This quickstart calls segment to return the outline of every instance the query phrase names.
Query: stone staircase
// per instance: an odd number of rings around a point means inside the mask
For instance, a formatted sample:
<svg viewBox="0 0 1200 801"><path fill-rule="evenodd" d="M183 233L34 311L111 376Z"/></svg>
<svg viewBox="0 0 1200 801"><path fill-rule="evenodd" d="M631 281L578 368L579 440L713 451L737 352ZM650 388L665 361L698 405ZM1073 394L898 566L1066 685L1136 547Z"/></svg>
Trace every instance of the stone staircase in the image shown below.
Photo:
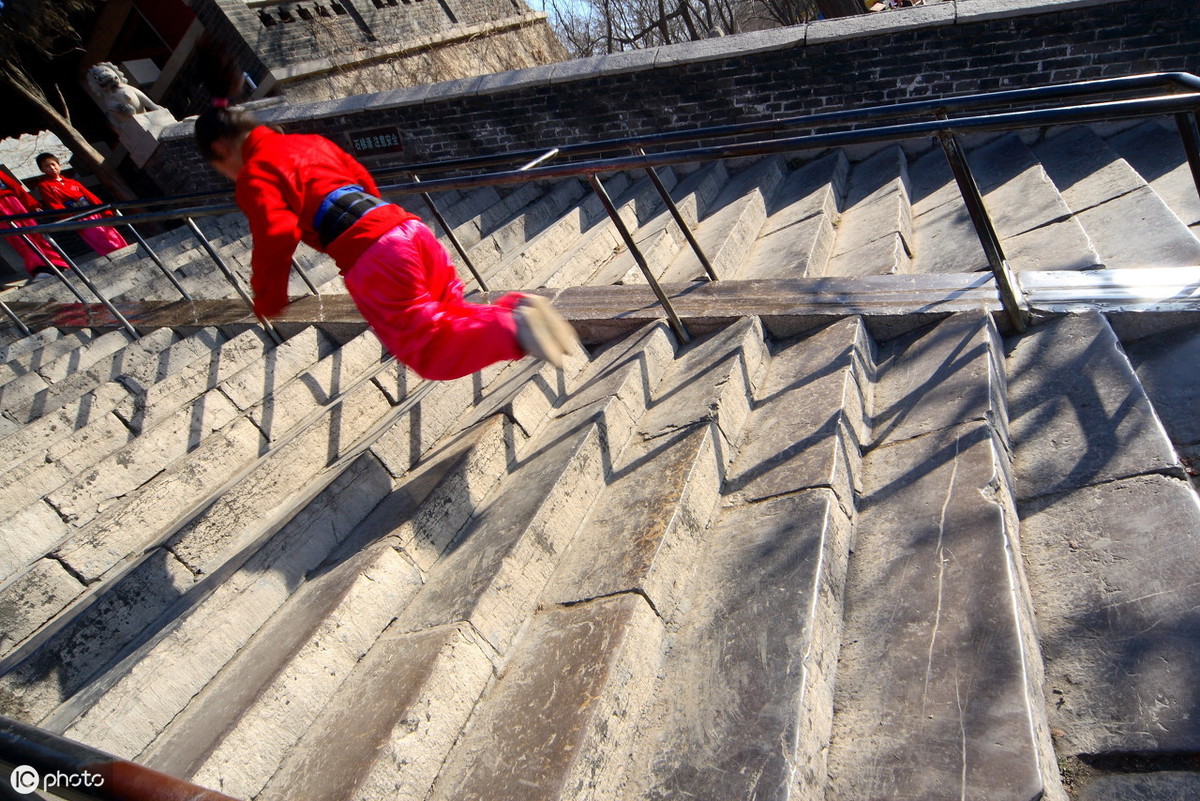
<svg viewBox="0 0 1200 801"><path fill-rule="evenodd" d="M1196 492L1199 325L1185 314L1146 326L1093 311L1045 319L1018 336L981 308L927 322L848 316L827 325L743 317L682 344L663 322L589 344L559 372L525 359L452 382L423 382L394 364L362 328L301 325L278 345L250 320L142 332L65 327L0 337L0 451L8 464L0 498L0 712L242 799L611 799L1092 799L1116 782L1135 800L1200 782L1184 755L1198 751L1200 504ZM659 170L718 274L728 281L979 272L987 266L939 150L905 145ZM1167 129L1156 122L970 140L969 154L1013 267L1026 270L1200 266L1200 203ZM441 195L438 205L492 289L638 284L645 280L585 183L565 182ZM657 275L670 283L702 279L703 271L647 179L636 174L601 177ZM176 300L178 293L137 252L83 265L116 298ZM175 230L152 241L197 297L229 298L194 243ZM202 224L232 266L249 269L244 223L230 216ZM330 262L312 251L297 258L324 295L345 292ZM4 292L9 304L70 300L49 282Z"/></svg>

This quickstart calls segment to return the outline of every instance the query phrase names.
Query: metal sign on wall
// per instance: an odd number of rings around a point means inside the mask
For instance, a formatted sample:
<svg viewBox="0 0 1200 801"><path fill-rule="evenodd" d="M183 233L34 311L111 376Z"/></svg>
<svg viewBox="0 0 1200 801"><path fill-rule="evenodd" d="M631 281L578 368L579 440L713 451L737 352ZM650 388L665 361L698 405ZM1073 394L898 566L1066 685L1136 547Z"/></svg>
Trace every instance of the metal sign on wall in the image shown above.
<svg viewBox="0 0 1200 801"><path fill-rule="evenodd" d="M377 128L349 133L350 141L354 154L359 157L366 157L387 154L400 153L404 150L398 128L394 126Z"/></svg>

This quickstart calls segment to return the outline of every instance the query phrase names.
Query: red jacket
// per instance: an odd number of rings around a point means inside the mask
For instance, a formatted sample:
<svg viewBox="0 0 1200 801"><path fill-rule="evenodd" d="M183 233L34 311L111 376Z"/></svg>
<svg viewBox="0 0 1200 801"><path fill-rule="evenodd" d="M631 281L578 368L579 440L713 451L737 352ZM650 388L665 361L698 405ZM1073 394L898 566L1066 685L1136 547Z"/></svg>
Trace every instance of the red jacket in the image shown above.
<svg viewBox="0 0 1200 801"><path fill-rule="evenodd" d="M23 183L11 177L4 171L0 169L0 195L14 195L31 213L40 207L40 203L25 187ZM27 222L23 224L31 224Z"/></svg>
<svg viewBox="0 0 1200 801"><path fill-rule="evenodd" d="M236 182L236 201L248 218L253 244L251 261L255 311L264 316L275 316L287 303L287 285L292 257L299 241L330 255L343 273L349 270L361 254L385 232L416 216L391 203L369 212L327 246L322 246L312 223L318 208L330 191L354 183L378 197L378 186L364 167L330 140L314 135L282 134L260 125L248 134L242 152L244 163Z"/></svg>
<svg viewBox="0 0 1200 801"><path fill-rule="evenodd" d="M103 201L97 196L76 180L60 176L59 179L45 178L38 185L38 191L45 206L57 209L64 209L69 204L75 205L80 198L86 201L83 205L100 205ZM106 212L104 216L110 216L112 212Z"/></svg>

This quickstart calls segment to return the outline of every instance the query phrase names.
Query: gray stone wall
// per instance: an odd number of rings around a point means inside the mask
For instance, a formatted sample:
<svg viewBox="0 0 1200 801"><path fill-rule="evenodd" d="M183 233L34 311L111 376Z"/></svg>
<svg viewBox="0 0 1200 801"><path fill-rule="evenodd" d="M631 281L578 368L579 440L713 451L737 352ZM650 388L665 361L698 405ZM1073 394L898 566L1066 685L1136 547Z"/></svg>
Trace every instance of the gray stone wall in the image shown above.
<svg viewBox="0 0 1200 801"><path fill-rule="evenodd" d="M1164 0L954 0L911 9L580 60L335 101L277 107L266 111L263 119L288 131L322 133L348 147L350 132L395 125L402 133L405 152L366 160L371 168L642 133L761 119L934 96L1160 71L1200 71L1200 8ZM190 127L185 124L169 129L156 165L159 180L170 192L222 186L221 179L199 165L190 142Z"/></svg>

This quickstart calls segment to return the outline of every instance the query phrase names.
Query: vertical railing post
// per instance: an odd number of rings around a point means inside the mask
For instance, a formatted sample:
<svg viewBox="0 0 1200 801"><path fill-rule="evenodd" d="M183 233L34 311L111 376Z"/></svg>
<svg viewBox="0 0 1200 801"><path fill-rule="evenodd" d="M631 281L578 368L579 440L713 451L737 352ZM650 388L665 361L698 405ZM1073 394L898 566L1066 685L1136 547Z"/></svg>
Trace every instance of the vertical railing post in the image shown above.
<svg viewBox="0 0 1200 801"><path fill-rule="evenodd" d="M668 189L663 183L653 167L648 167L644 170L649 177L690 246L700 262L710 281L715 281L719 278L687 222L673 200ZM634 147L633 152L637 155L646 155L641 147Z"/></svg>
<svg viewBox="0 0 1200 801"><path fill-rule="evenodd" d="M204 249L220 270L228 282L251 310L253 314L276 344L282 344L283 338L269 321L255 310L252 298L248 295L224 260L203 234L193 219L189 216L184 218L186 224Z"/></svg>
<svg viewBox="0 0 1200 801"><path fill-rule="evenodd" d="M30 336L32 332L8 305L2 300L0 300L0 309L17 327L25 336Z"/></svg>
<svg viewBox="0 0 1200 801"><path fill-rule="evenodd" d="M1000 241L984 205L982 195L972 174L960 144L955 136L949 131L940 131L937 136L949 163L997 283L1001 302L1015 331L1021 334L1027 329L1030 317L1030 310L1018 279L1006 260Z"/></svg>
<svg viewBox="0 0 1200 801"><path fill-rule="evenodd" d="M294 257L292 260L292 266L303 282L308 288L312 295L319 295L320 293L309 277L306 272Z"/></svg>
<svg viewBox="0 0 1200 801"><path fill-rule="evenodd" d="M593 174L588 176L588 180L593 190L601 202L660 303L666 312L670 325L683 344L690 342L692 338L662 289L614 204L597 176Z"/></svg>
<svg viewBox="0 0 1200 801"><path fill-rule="evenodd" d="M193 299L182 284L165 264L156 252L131 224L126 224L122 226L129 231L137 242L147 253L163 274L172 284L185 300L192 301ZM114 209L114 214L119 217L123 216L119 210Z"/></svg>
<svg viewBox="0 0 1200 801"><path fill-rule="evenodd" d="M73 273L132 337L139 338L140 334L124 316L107 298L76 263L70 258L59 244L49 237L45 237L47 242L51 244L69 266ZM40 254L47 265L57 273L65 280L65 278L44 254ZM22 235L26 242L32 246L29 237Z"/></svg>
<svg viewBox="0 0 1200 801"><path fill-rule="evenodd" d="M1200 194L1200 126L1198 122L1200 118L1200 112L1181 112L1174 115L1197 192Z"/></svg>
<svg viewBox="0 0 1200 801"><path fill-rule="evenodd" d="M451 227L439 211L429 193L423 191L419 193L427 207L449 239L465 265L476 281L481 291L488 291L488 286L469 258L466 251L458 240ZM413 183L420 183L419 176L410 173Z"/></svg>

